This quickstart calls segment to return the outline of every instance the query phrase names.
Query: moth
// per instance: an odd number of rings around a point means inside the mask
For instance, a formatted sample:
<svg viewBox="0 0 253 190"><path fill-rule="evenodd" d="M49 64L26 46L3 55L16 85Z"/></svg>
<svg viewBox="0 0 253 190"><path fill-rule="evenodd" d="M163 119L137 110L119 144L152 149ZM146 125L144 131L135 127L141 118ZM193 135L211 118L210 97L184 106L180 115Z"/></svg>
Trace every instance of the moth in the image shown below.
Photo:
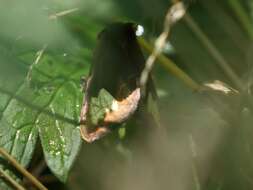
<svg viewBox="0 0 253 190"><path fill-rule="evenodd" d="M91 69L84 88L85 93L81 110L80 121L81 126L80 129L81 135L84 140L90 143L104 136L111 131L110 126L122 123L134 114L138 108L138 107L145 98L141 97L139 84L139 80L141 73L145 66L145 60L136 38L136 34L137 25L133 23L114 23L109 25L99 33L95 50L94 51ZM113 98L110 106L104 110L102 119L101 119L96 123L92 122L92 116L91 112L93 104L92 103L95 97L99 98L102 90L108 92ZM150 78L149 84L151 84L151 80Z"/></svg>

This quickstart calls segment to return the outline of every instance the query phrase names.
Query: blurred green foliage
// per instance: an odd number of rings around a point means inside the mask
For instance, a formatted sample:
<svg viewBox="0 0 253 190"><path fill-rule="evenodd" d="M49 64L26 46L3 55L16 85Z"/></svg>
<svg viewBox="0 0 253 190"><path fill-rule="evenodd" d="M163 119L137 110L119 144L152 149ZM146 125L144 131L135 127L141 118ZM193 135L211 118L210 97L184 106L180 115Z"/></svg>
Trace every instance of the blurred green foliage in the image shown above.
<svg viewBox="0 0 253 190"><path fill-rule="evenodd" d="M153 69L158 93L163 133L144 125L138 128L140 121L131 120L127 125L100 141L90 145L83 144L82 149L78 125L80 108L83 94L80 85L80 77L87 76L92 59L92 51L95 46L97 33L109 22L130 20L143 25L145 30L144 37L152 43L162 30L165 14L172 2L161 0L111 0L105 1L99 0L43 1L21 0L1 2L0 12L0 147L4 148L24 166L30 169L41 143L47 166L59 180L66 183L65 189L104 189L173 189L242 190L252 189L253 162L252 123L252 53L253 3L249 0L231 0L227 1L211 0L185 1L188 13L205 36L240 79L244 89L237 99L225 98L217 102L207 101L205 95L194 92L158 65ZM221 80L235 88L235 84L223 69L215 56L205 44L203 36L191 27L185 19L173 26L169 41L174 51L163 51L169 57L184 71L201 84L208 81ZM12 175L16 174L4 160L0 158L0 167ZM4 180L0 180L0 189L12 189ZM57 14L77 7L77 10L62 16ZM47 185L53 189L60 189L57 183L53 186ZM69 171L74 163L73 171Z"/></svg>

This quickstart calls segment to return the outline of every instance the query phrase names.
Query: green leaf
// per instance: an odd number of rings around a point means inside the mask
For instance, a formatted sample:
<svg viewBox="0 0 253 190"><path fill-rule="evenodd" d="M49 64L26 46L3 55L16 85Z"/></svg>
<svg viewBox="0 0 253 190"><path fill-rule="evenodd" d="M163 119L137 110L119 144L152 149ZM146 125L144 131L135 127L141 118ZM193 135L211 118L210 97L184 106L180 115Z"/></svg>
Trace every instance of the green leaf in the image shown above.
<svg viewBox="0 0 253 190"><path fill-rule="evenodd" d="M31 158L34 147L38 134L36 129L31 126L31 122L28 120L25 122L22 121L22 114L31 114L30 110L23 107L22 103L19 102L13 97L19 94L23 89L22 82L25 75L25 69L21 67L18 60L10 56L4 48L0 47L1 48L0 61L0 147L4 148L15 158L24 166L27 166ZM0 158L0 167L7 173L12 176L15 180L19 180L17 176L15 178L15 172L11 171L7 162ZM10 189L10 187L0 178L0 189ZM11 91L16 93L10 94Z"/></svg>
<svg viewBox="0 0 253 190"><path fill-rule="evenodd" d="M35 65L32 71L32 80L29 85L25 78L27 73L20 74L19 80L14 74L8 72L5 77L3 70L4 64L0 65L1 74L0 79L0 111L1 115L0 122L0 146L6 149L22 166L27 167L32 157L35 146L39 136L42 146L46 161L51 170L62 182L66 181L70 169L80 148L81 142L78 126L79 117L82 94L79 82L82 75L87 73L88 67L77 59L72 58L73 54L66 57L61 54L44 54L39 63ZM31 62L32 58L36 58L35 54L30 53L26 55L22 56L23 66ZM18 68L21 62L14 63L14 68ZM0 163L0 167L7 169L6 165ZM0 188L4 188L7 186L0 182ZM7 80L9 76L13 76L16 80L11 79ZM12 87L11 82L14 83Z"/></svg>
<svg viewBox="0 0 253 190"><path fill-rule="evenodd" d="M105 89L101 89L99 93L98 97L92 97L91 99L90 108L90 112L89 114L92 125L96 125L95 126L99 124L99 122L103 120L105 116L107 108L109 110L110 110L112 103L114 99L112 95L107 91Z"/></svg>
<svg viewBox="0 0 253 190"><path fill-rule="evenodd" d="M39 128L40 136L46 160L48 165L52 171L61 181L65 182L67 178L68 173L77 154L81 143L80 135L79 130L76 126L70 123L66 123L66 121L60 120L45 114L41 114L38 118L35 125ZM77 111L76 107L81 102L77 102L75 94L77 90L78 90L74 84L68 82L58 89L58 90L54 97L47 107L53 114L57 113L65 117L70 119L77 120Z"/></svg>

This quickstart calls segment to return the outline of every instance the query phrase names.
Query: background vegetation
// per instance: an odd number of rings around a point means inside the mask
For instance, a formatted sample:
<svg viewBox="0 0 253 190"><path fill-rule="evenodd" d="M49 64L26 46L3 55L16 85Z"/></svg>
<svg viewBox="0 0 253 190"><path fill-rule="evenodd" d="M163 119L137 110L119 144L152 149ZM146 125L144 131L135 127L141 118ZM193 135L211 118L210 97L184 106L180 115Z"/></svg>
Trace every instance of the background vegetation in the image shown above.
<svg viewBox="0 0 253 190"><path fill-rule="evenodd" d="M143 36L151 45L163 29L164 17L172 2L165 0L106 0L78 0L62 1L58 0L44 1L26 0L22 1L0 1L0 145L21 164L50 189L87 189L91 190L136 189L213 190L252 189L253 185L252 100L252 76L253 4L251 0L207 0L185 1L187 8L187 16L174 25L163 53L180 68L199 84L220 80L231 86L237 94L203 93L194 91L160 65L156 63L153 72L159 97L158 101L162 125L166 132L162 134L154 130L137 130L135 121L131 121L125 128L119 128L107 137L93 144L83 143L80 137L78 126L80 108L83 95L79 79L88 74L97 35L106 24L116 21L131 21L141 24L145 31ZM3 177L3 173L8 175L29 189L33 188L29 180L25 180L2 156L0 162L0 189L14 189Z"/></svg>

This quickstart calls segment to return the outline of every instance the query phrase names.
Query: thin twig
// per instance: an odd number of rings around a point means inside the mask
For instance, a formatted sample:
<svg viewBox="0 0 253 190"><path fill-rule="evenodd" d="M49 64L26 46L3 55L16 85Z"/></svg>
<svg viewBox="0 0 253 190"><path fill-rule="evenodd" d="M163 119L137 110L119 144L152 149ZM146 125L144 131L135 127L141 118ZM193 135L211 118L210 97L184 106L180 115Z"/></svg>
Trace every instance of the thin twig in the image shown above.
<svg viewBox="0 0 253 190"><path fill-rule="evenodd" d="M25 190L25 188L18 183L9 175L1 168L0 169L0 177L2 177L7 181L14 187L18 190Z"/></svg>
<svg viewBox="0 0 253 190"><path fill-rule="evenodd" d="M55 13L49 16L50 21L52 19L58 19L56 18L61 17L71 13L75 12L79 10L78 8L74 8L72 9L66 10L61 12Z"/></svg>
<svg viewBox="0 0 253 190"><path fill-rule="evenodd" d="M193 80L190 76L181 69L170 59L161 53L157 57L157 61L170 73L171 73L183 82L194 91L198 91L201 87L197 82ZM154 48L152 45L147 42L144 38L141 37L137 39L139 43L142 48L149 53L152 53Z"/></svg>
<svg viewBox="0 0 253 190"><path fill-rule="evenodd" d="M38 63L42 57L43 54L47 46L48 45L44 45L43 48L36 53L37 55L37 56L34 62L30 65L27 75L27 81L30 82L31 80L31 76L34 65L38 64Z"/></svg>
<svg viewBox="0 0 253 190"><path fill-rule="evenodd" d="M28 179L40 190L47 190L47 188L39 181L32 175L21 165L8 153L2 148L0 148L0 154L6 158L20 173Z"/></svg>
<svg viewBox="0 0 253 190"><path fill-rule="evenodd" d="M199 39L200 40L211 55L216 61L220 67L226 74L230 79L236 86L236 88L242 91L243 89L243 85L238 75L234 72L225 59L206 35L199 27L192 18L189 14L186 14L184 18L185 21L188 26Z"/></svg>
<svg viewBox="0 0 253 190"><path fill-rule="evenodd" d="M145 68L143 70L141 74L140 82L141 92L142 96L145 96L146 83L147 83L149 75L153 67L155 61L158 56L162 51L165 45L170 32L171 26L184 16L185 12L185 9L183 3L179 2L175 4L174 4L167 12L164 24L164 30L156 40L155 43L155 47L153 51L149 57L148 58L145 64Z"/></svg>

